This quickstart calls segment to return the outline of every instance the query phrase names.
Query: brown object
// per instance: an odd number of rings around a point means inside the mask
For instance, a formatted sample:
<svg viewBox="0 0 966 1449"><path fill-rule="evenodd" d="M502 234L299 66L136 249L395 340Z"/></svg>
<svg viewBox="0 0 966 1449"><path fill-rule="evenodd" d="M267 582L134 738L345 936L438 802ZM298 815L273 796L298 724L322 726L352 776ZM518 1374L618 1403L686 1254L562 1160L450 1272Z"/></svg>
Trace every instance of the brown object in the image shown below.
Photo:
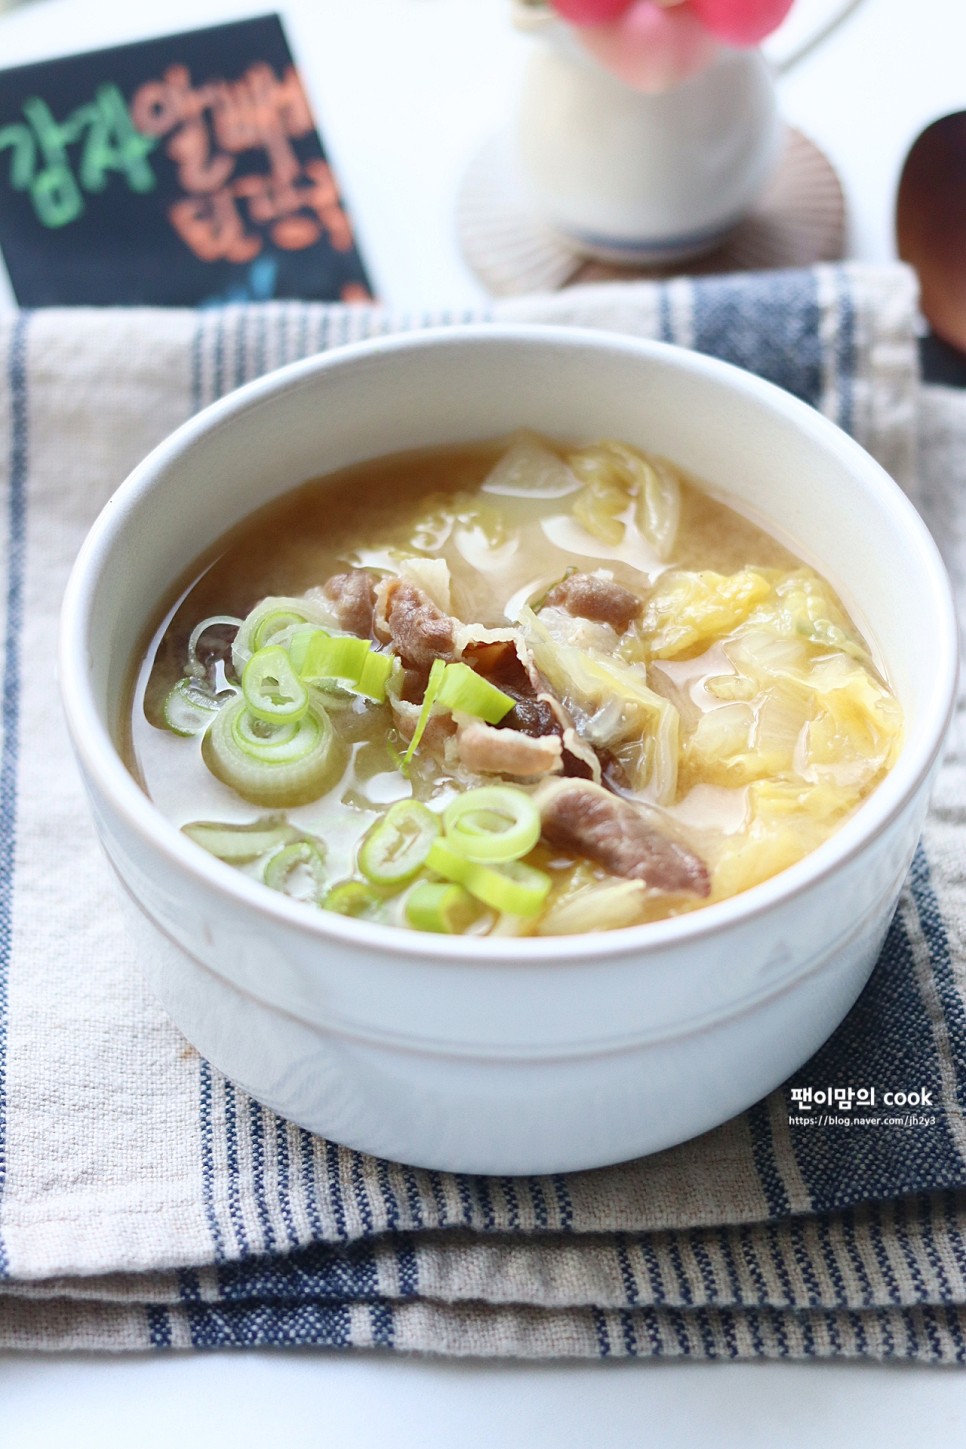
<svg viewBox="0 0 966 1449"><path fill-rule="evenodd" d="M899 255L919 272L921 310L937 336L966 352L966 110L944 116L927 127L914 142L905 161L898 188L896 223Z"/></svg>
<svg viewBox="0 0 966 1449"><path fill-rule="evenodd" d="M562 747L560 738L554 734L535 737L513 729L499 729L480 721L472 721L458 730L457 746L462 764L470 771L533 779L562 769Z"/></svg>
<svg viewBox="0 0 966 1449"><path fill-rule="evenodd" d="M363 638L372 638L375 612L375 580L367 570L352 570L329 578L323 587L324 596L335 603L340 627Z"/></svg>
<svg viewBox="0 0 966 1449"><path fill-rule="evenodd" d="M623 633L633 619L641 613L642 598L612 580L577 572L563 580L551 590L544 601L546 605L560 605L572 615L611 625L619 633Z"/></svg>
<svg viewBox="0 0 966 1449"><path fill-rule="evenodd" d="M391 578L378 586L375 629L379 638L391 644L407 667L429 669L435 659L454 660L456 656L453 636L454 620L437 608L423 591L407 580Z"/></svg>
<svg viewBox="0 0 966 1449"><path fill-rule="evenodd" d="M506 138L493 136L472 161L464 176L457 212L458 233L466 261L494 296L513 296L593 281L708 274L805 266L842 259L845 246L845 206L839 179L825 154L801 133L790 128L781 162L757 206L716 250L692 260L658 267L622 266L592 260L578 254L570 243L550 230L532 210L521 183Z"/></svg>
<svg viewBox="0 0 966 1449"><path fill-rule="evenodd" d="M547 781L532 796L540 811L542 834L547 842L573 855L596 862L613 875L643 881L647 886L667 891L691 893L704 897L710 894L710 879L706 864L685 845L674 841L650 823L642 809L588 780Z"/></svg>

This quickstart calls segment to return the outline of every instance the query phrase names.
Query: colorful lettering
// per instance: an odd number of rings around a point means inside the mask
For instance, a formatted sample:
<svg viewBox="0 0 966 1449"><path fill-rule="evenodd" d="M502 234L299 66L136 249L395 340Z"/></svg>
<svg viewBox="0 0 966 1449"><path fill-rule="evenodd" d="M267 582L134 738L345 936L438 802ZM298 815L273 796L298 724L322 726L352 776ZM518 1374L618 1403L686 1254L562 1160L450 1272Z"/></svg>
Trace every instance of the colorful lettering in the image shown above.
<svg viewBox="0 0 966 1449"><path fill-rule="evenodd" d="M64 227L77 219L85 210L84 194L104 191L111 173L122 175L131 190L142 193L154 189L156 178L147 157L158 143L135 128L123 96L115 85L100 86L93 101L79 107L59 123L45 100L31 96L23 105L24 122L0 128L0 150L12 149L10 180L13 189L29 193L38 220L49 229ZM70 150L80 142L81 148L75 164Z"/></svg>
<svg viewBox="0 0 966 1449"><path fill-rule="evenodd" d="M182 239L200 260L248 261L261 252L267 240L281 250L297 251L310 247L325 236L333 250L347 253L353 245L352 232L329 167L320 157L301 162L292 143L315 131L311 111L296 69L290 65L280 78L267 63L254 63L238 81L213 81L193 88L187 66L170 65L161 79L143 83L131 101L131 118L138 131L164 142L165 153L175 163L179 185L189 195L170 206L168 217ZM259 151L264 159L261 169L239 168L240 156Z"/></svg>

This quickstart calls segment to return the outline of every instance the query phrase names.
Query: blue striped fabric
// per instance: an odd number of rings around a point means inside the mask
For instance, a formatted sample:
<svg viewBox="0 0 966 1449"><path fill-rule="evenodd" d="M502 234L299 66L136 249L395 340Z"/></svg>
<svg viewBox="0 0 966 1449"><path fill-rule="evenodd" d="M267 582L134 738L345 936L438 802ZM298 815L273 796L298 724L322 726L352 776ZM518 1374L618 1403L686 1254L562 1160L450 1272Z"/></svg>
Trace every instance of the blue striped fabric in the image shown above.
<svg viewBox="0 0 966 1449"><path fill-rule="evenodd" d="M3 732L0 750L0 1202L5 1188L7 1160L7 1118L6 1059L9 1012L8 986L13 930L14 855L17 829L17 800L18 730L25 551L27 465L28 461L26 407L26 340L27 316L22 317L14 331L8 363L12 410L9 446L10 461L6 549L7 569L2 710ZM0 1277L8 1270L6 1250L0 1236Z"/></svg>
<svg viewBox="0 0 966 1449"><path fill-rule="evenodd" d="M481 1242L475 1231L456 1231L444 1237L407 1232L339 1245L316 1243L289 1254L275 1254L182 1274L177 1294L184 1305L217 1302L370 1302L416 1299L424 1292L439 1292L440 1253L453 1264L478 1251L480 1263L498 1267L501 1256L519 1249L520 1256L544 1261L549 1279L571 1280L574 1261L585 1253L598 1271L604 1259L609 1273L600 1298L604 1307L670 1306L683 1309L709 1306L837 1309L959 1303L966 1284L966 1256L963 1245L964 1205L953 1192L892 1200L887 1208L874 1202L837 1213L789 1217L768 1222L649 1233L551 1235L530 1239L524 1252L511 1232L496 1233ZM908 1275L912 1290L904 1292L899 1280Z"/></svg>
<svg viewBox="0 0 966 1449"><path fill-rule="evenodd" d="M567 1178L487 1179L417 1170L372 1159L315 1138L253 1101L200 1058L196 1066L197 1198L208 1246L182 1271L79 1290L61 1281L20 1300L0 1294L0 1342L44 1342L44 1330L8 1329L5 1314L16 1300L21 1325L49 1301L83 1303L91 1342L106 1341L108 1316L127 1323L125 1343L158 1348L306 1344L548 1356L832 1357L846 1355L956 1362L966 1359L966 1021L963 969L944 909L951 869L944 856L938 881L928 836L915 861L874 977L840 1029L785 1088L719 1132L648 1162ZM861 435L867 372L862 297L848 268L669 284L646 293L652 332L757 370ZM27 353L31 320L23 315L12 334L6 360L10 410L7 581L0 789L0 1210L5 1181L7 1105L5 1081L17 826L20 652L30 451ZM184 360L195 410L270 367L403 324L377 309L284 305L200 312ZM882 1125L866 1131L791 1125L789 1090L824 1085L928 1090L942 1106L931 1126ZM720 1204L665 1227L647 1215L648 1192L655 1174L687 1174L702 1155L746 1171L762 1208L752 1221ZM10 1255L0 1239L0 1277L16 1290ZM417 320L439 325L464 319L455 313Z"/></svg>
<svg viewBox="0 0 966 1449"><path fill-rule="evenodd" d="M776 1223L647 1235L618 1234L612 1239L552 1236L528 1247L529 1269L561 1283L580 1282L571 1270L573 1259L612 1260L610 1274L593 1273L596 1302L558 1302L525 1309L553 1336L566 1327L599 1356L683 1355L707 1358L829 1356L914 1357L936 1362L966 1362L963 1260L963 1203L953 1193L892 1203L885 1224L881 1208L781 1220ZM192 1346L288 1343L392 1345L395 1325L404 1348L415 1309L455 1321L464 1303L438 1299L441 1260L449 1257L458 1272L479 1249L473 1239L457 1234L446 1243L402 1237L335 1247L319 1244L286 1257L241 1262L182 1287L179 1306L151 1306L152 1343L172 1347L174 1325L189 1325ZM515 1302L472 1303L473 1318L492 1322L524 1312ZM518 1238L503 1236L488 1245L491 1258L522 1253ZM415 1269L410 1280L394 1282L394 1270L408 1254ZM348 1316L357 1324L365 1309L363 1336L346 1337ZM480 1352L476 1338L467 1335L465 1352Z"/></svg>

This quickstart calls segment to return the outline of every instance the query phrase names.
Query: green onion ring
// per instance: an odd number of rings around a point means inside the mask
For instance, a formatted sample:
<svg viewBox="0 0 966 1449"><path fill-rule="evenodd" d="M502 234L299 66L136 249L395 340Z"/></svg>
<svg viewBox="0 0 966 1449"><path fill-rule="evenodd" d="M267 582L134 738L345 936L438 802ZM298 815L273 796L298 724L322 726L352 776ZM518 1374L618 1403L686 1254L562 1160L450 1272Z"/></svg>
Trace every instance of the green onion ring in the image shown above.
<svg viewBox="0 0 966 1449"><path fill-rule="evenodd" d="M370 885L356 880L348 880L338 884L331 889L321 902L322 909L350 917L363 917L368 915L386 899Z"/></svg>
<svg viewBox="0 0 966 1449"><path fill-rule="evenodd" d="M375 651L369 641L354 635L329 635L318 629L309 639L299 666L300 677L303 681L318 684L333 680L378 702L384 702L387 681L395 666L394 655Z"/></svg>
<svg viewBox="0 0 966 1449"><path fill-rule="evenodd" d="M252 719L242 698L222 708L202 740L202 756L212 773L251 802L280 808L307 803L321 797L344 766L345 750L337 737L326 712L314 703L299 722L273 727ZM268 738L260 737L257 725L270 732Z"/></svg>
<svg viewBox="0 0 966 1449"><path fill-rule="evenodd" d="M287 845L268 860L264 870L264 882L270 888L300 900L313 902L320 900L325 882L324 857L318 846L307 840L300 840ZM307 877L310 888L308 894L298 889L298 883Z"/></svg>
<svg viewBox="0 0 966 1449"><path fill-rule="evenodd" d="M211 854L228 863L243 863L257 858L288 843L296 833L295 828L277 817L266 817L247 824L238 824L202 821L190 822L181 827L183 833Z"/></svg>
<svg viewBox="0 0 966 1449"><path fill-rule="evenodd" d="M309 706L308 692L294 670L285 649L276 645L269 645L256 651L245 666L241 679L242 689L249 712L256 718L272 724L298 721L307 713Z"/></svg>
<svg viewBox="0 0 966 1449"><path fill-rule="evenodd" d="M197 659L197 647L203 635L209 628L220 625L232 626L237 630L241 628L244 621L235 616L223 615L215 615L202 620L192 631L189 637L187 648L186 672L190 675L200 678L205 676L207 668Z"/></svg>
<svg viewBox="0 0 966 1449"><path fill-rule="evenodd" d="M441 837L433 842L427 860L428 867L443 878L461 885L477 899L494 909L508 914L529 917L537 915L542 908L551 887L551 879L547 874L519 861L510 861L498 866L486 865L470 861Z"/></svg>
<svg viewBox="0 0 966 1449"><path fill-rule="evenodd" d="M515 705L515 700L464 663L456 662L447 664L436 702L448 710L466 713L491 724L498 724Z"/></svg>
<svg viewBox="0 0 966 1449"><path fill-rule="evenodd" d="M383 886L400 884L413 878L425 863L431 847L441 830L439 816L425 805L411 799L396 802L376 824L371 827L361 843L358 854L358 868L372 884Z"/></svg>
<svg viewBox="0 0 966 1449"><path fill-rule="evenodd" d="M293 626L305 627L307 622L304 614L289 607L285 606L271 609L260 617L251 632L251 647L256 652L267 646L283 643Z"/></svg>
<svg viewBox="0 0 966 1449"><path fill-rule="evenodd" d="M268 726L272 733L262 740L253 728L263 722L253 718L246 707L234 714L231 723L232 739L253 761L270 766L297 763L313 752L318 746L322 730L319 713L308 712L296 721L288 721L277 727Z"/></svg>
<svg viewBox="0 0 966 1449"><path fill-rule="evenodd" d="M540 814L532 799L521 790L510 786L493 785L470 790L456 797L443 812L443 822L447 843L472 862L501 863L517 860L533 849L541 833Z"/></svg>
<svg viewBox="0 0 966 1449"><path fill-rule="evenodd" d="M174 733L183 737L188 737L204 733L225 701L211 693L197 678L185 676L174 685L165 698L162 711L166 727Z"/></svg>
<svg viewBox="0 0 966 1449"><path fill-rule="evenodd" d="M311 747L311 734L315 726L313 721L306 716L301 720L292 720L273 725L251 714L246 702L242 701L245 707L234 716L232 722L232 736L239 748L256 760L285 759L291 757L294 751L296 756Z"/></svg>
<svg viewBox="0 0 966 1449"><path fill-rule="evenodd" d="M480 913L478 903L463 886L448 882L419 881L406 896L405 913L408 923L416 929L443 934L462 934Z"/></svg>
<svg viewBox="0 0 966 1449"><path fill-rule="evenodd" d="M279 596L267 596L252 609L241 623L232 646L232 657L236 674L240 677L245 666L257 649L256 640L263 646L270 643L279 644L287 631L296 628L300 624L325 629L331 621L331 610L319 601L309 597ZM275 617L279 628L262 629L262 623Z"/></svg>
<svg viewBox="0 0 966 1449"><path fill-rule="evenodd" d="M301 622L278 636L275 642L283 645L287 650L290 662L296 673L301 677L304 662L313 636L320 633L328 633L315 626Z"/></svg>

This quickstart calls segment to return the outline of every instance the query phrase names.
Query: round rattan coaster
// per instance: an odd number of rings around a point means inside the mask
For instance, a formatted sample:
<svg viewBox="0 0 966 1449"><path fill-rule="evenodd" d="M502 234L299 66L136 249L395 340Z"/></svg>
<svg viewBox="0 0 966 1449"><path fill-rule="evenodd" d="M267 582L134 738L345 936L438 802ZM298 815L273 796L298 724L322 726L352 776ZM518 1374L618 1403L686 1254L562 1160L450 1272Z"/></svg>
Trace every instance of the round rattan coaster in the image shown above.
<svg viewBox="0 0 966 1449"><path fill-rule="evenodd" d="M458 235L467 262L493 296L510 296L565 287L576 283L796 267L842 259L845 242L845 207L841 185L832 164L816 145L797 130L789 129L783 155L772 179L756 207L715 251L689 261L656 267L620 266L582 257L534 216L516 170L510 145L506 136L492 136L471 162L463 178L457 210Z"/></svg>

